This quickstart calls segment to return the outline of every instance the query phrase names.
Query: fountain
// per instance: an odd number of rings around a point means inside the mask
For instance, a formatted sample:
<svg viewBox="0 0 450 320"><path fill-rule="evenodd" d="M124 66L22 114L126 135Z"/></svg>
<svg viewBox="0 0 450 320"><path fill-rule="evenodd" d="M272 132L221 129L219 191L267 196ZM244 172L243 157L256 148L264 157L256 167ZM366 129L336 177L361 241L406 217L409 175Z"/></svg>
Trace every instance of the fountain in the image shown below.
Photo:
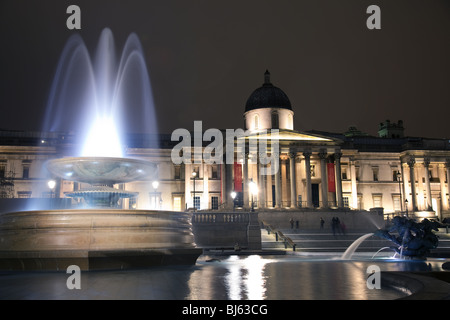
<svg viewBox="0 0 450 320"><path fill-rule="evenodd" d="M433 230L437 232L440 225L438 222L424 219L420 222L416 222L413 220L405 217L397 216L393 218L393 226L389 229L381 229L374 233L376 236L390 240L396 245L393 249L399 254L401 258L425 260L431 249L437 248L439 241L437 236L433 232ZM392 233L396 233L398 236Z"/></svg>
<svg viewBox="0 0 450 320"><path fill-rule="evenodd" d="M70 157L68 158L56 159L48 161L47 167L50 172L57 176L71 181L87 183L92 185L92 187L86 188L67 194L67 196L75 198L82 198L89 207L105 207L109 208L117 207L119 198L129 198L137 196L136 192L121 190L113 188L114 184L130 182L149 176L154 176L157 168L154 164L141 160L120 158L102 157Z"/></svg>
<svg viewBox="0 0 450 320"><path fill-rule="evenodd" d="M141 98L144 115L137 115L151 127L156 128L154 116L149 117L148 112L153 106L150 88L141 46L135 34L129 37L123 51L119 66L115 67L112 32L105 28L100 38L95 67L91 62L84 43L79 36L70 38L61 57L50 96L44 128L53 129L60 124L61 117L72 121L66 114L66 110L82 116L77 130L82 133L80 156L48 160L46 167L54 176L90 186L71 192L67 196L84 200L85 209L44 210L16 212L5 214L0 217L0 270L66 270L69 265L78 265L81 270L118 269L173 264L194 264L203 251L195 246L190 214L182 212L119 209L119 199L139 196L137 192L117 189L113 185L142 180L151 180L157 173L157 166L151 162L123 157L120 139L125 126L116 122L124 111L123 105L129 107L130 103L126 103L127 92L127 81L134 73L138 73L138 83L134 86L141 89ZM81 74L83 86L73 85ZM84 106L86 110L81 111L78 106ZM80 91L75 95L71 90Z"/></svg>
<svg viewBox="0 0 450 320"><path fill-rule="evenodd" d="M384 247L377 251L373 257L380 251L387 248L393 249L399 257L401 259L407 259L426 260L426 257L430 250L437 248L439 240L432 230L437 231L440 225L438 222L424 219L420 222L416 222L413 220L405 217L397 216L393 218L393 226L389 229L378 229L376 232L363 235L352 243L341 256L341 259L345 260L349 260L363 241L372 236L375 236L392 241L397 246L389 247Z"/></svg>
<svg viewBox="0 0 450 320"><path fill-rule="evenodd" d="M351 244L342 255L341 258L343 260L347 260L351 259L352 256L356 250L360 245L363 241L370 237L374 235L373 233L369 233L360 237Z"/></svg>

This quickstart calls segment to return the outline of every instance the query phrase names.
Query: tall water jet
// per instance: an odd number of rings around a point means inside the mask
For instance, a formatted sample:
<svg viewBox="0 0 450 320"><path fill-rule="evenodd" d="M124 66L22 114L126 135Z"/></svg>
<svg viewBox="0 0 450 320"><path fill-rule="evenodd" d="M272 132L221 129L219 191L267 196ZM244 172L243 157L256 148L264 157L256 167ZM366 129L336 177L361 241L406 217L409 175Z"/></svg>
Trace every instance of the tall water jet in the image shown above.
<svg viewBox="0 0 450 320"><path fill-rule="evenodd" d="M110 29L106 28L101 33L94 58L91 57L83 40L78 34L71 36L65 46L60 58L51 89L43 122L43 131L74 131L77 135L77 142L80 147L74 155L79 156L99 156L122 157L123 132L158 133L152 90L142 47L138 37L133 33L128 36L124 46L119 60L116 59L115 45L113 35Z"/></svg>
<svg viewBox="0 0 450 320"><path fill-rule="evenodd" d="M137 192L115 189L114 185L140 180L151 180L158 171L155 163L122 157L121 133L127 130L127 114L131 105L140 101L143 112L138 114L148 126L156 131L156 118L147 116L154 111L149 81L140 43L135 35L129 36L117 68L115 60L114 43L111 31L106 28L101 35L94 65L80 36L70 38L61 57L51 92L44 126L48 129L61 125L59 117L71 120L70 111L82 120L73 123L82 138L77 142L84 147L78 150L78 156L51 160L47 162L47 169L58 178L91 185L89 187L74 191L66 196L84 199L87 209L44 210L8 213L0 216L0 270L64 270L70 265L78 265L82 270L103 269L119 269L170 264L193 264L203 251L195 246L190 213L142 210L125 210L118 207L118 199L138 196ZM141 92L139 100L128 100L135 92L129 93L130 86ZM132 81L134 73L138 74L137 83ZM137 125L128 121L129 129Z"/></svg>

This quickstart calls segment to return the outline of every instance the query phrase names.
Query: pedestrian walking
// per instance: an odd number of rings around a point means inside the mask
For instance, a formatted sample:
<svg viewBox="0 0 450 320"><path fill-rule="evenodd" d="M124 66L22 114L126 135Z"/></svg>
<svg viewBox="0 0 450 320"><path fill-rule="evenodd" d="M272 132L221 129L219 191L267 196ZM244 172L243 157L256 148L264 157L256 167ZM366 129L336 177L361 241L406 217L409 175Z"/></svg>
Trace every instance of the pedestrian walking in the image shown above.
<svg viewBox="0 0 450 320"><path fill-rule="evenodd" d="M333 235L334 237L336 234L336 228L337 224L336 217L333 217L332 220L331 224Z"/></svg>
<svg viewBox="0 0 450 320"><path fill-rule="evenodd" d="M291 229L293 229L294 223L294 221L292 217L290 220Z"/></svg>
<svg viewBox="0 0 450 320"><path fill-rule="evenodd" d="M323 218L321 216L320 221L320 229L323 229L324 228L324 224L325 222Z"/></svg>

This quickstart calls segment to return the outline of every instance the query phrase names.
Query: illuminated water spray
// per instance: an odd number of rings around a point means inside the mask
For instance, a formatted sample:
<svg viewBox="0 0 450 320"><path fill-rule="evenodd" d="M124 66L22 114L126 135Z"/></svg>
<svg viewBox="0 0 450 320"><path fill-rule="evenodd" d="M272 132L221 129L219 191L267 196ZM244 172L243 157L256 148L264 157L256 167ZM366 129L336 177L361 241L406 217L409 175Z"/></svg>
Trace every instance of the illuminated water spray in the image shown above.
<svg viewBox="0 0 450 320"><path fill-rule="evenodd" d="M141 43L136 35L132 34L128 37L119 60L117 60L113 35L110 29L106 28L101 32L95 56L91 58L83 39L77 34L69 38L61 55L50 93L44 120L43 131L73 131L77 133L80 146L77 155L84 156L122 157L123 141L123 132L134 133L157 132L152 91Z"/></svg>

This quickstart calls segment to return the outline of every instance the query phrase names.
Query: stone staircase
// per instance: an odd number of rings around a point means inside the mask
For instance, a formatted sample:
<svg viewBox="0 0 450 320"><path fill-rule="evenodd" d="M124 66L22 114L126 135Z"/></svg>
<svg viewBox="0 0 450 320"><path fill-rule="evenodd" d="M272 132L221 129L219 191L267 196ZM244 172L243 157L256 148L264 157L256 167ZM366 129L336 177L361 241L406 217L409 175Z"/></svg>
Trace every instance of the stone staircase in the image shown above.
<svg viewBox="0 0 450 320"><path fill-rule="evenodd" d="M309 230L289 229L280 229L282 235L289 238L295 243L296 251L301 252L343 252L356 240L368 232L362 231L353 230L344 234L333 234L330 230L322 229ZM278 236L278 242L276 235L272 230L269 235L267 229L261 229L262 250L293 250L292 246L286 245L281 236ZM375 252L384 247L389 247L393 245L390 241L373 236L363 241L355 252ZM450 233L446 234L445 229L436 233L440 240L438 249L431 252L450 252Z"/></svg>

